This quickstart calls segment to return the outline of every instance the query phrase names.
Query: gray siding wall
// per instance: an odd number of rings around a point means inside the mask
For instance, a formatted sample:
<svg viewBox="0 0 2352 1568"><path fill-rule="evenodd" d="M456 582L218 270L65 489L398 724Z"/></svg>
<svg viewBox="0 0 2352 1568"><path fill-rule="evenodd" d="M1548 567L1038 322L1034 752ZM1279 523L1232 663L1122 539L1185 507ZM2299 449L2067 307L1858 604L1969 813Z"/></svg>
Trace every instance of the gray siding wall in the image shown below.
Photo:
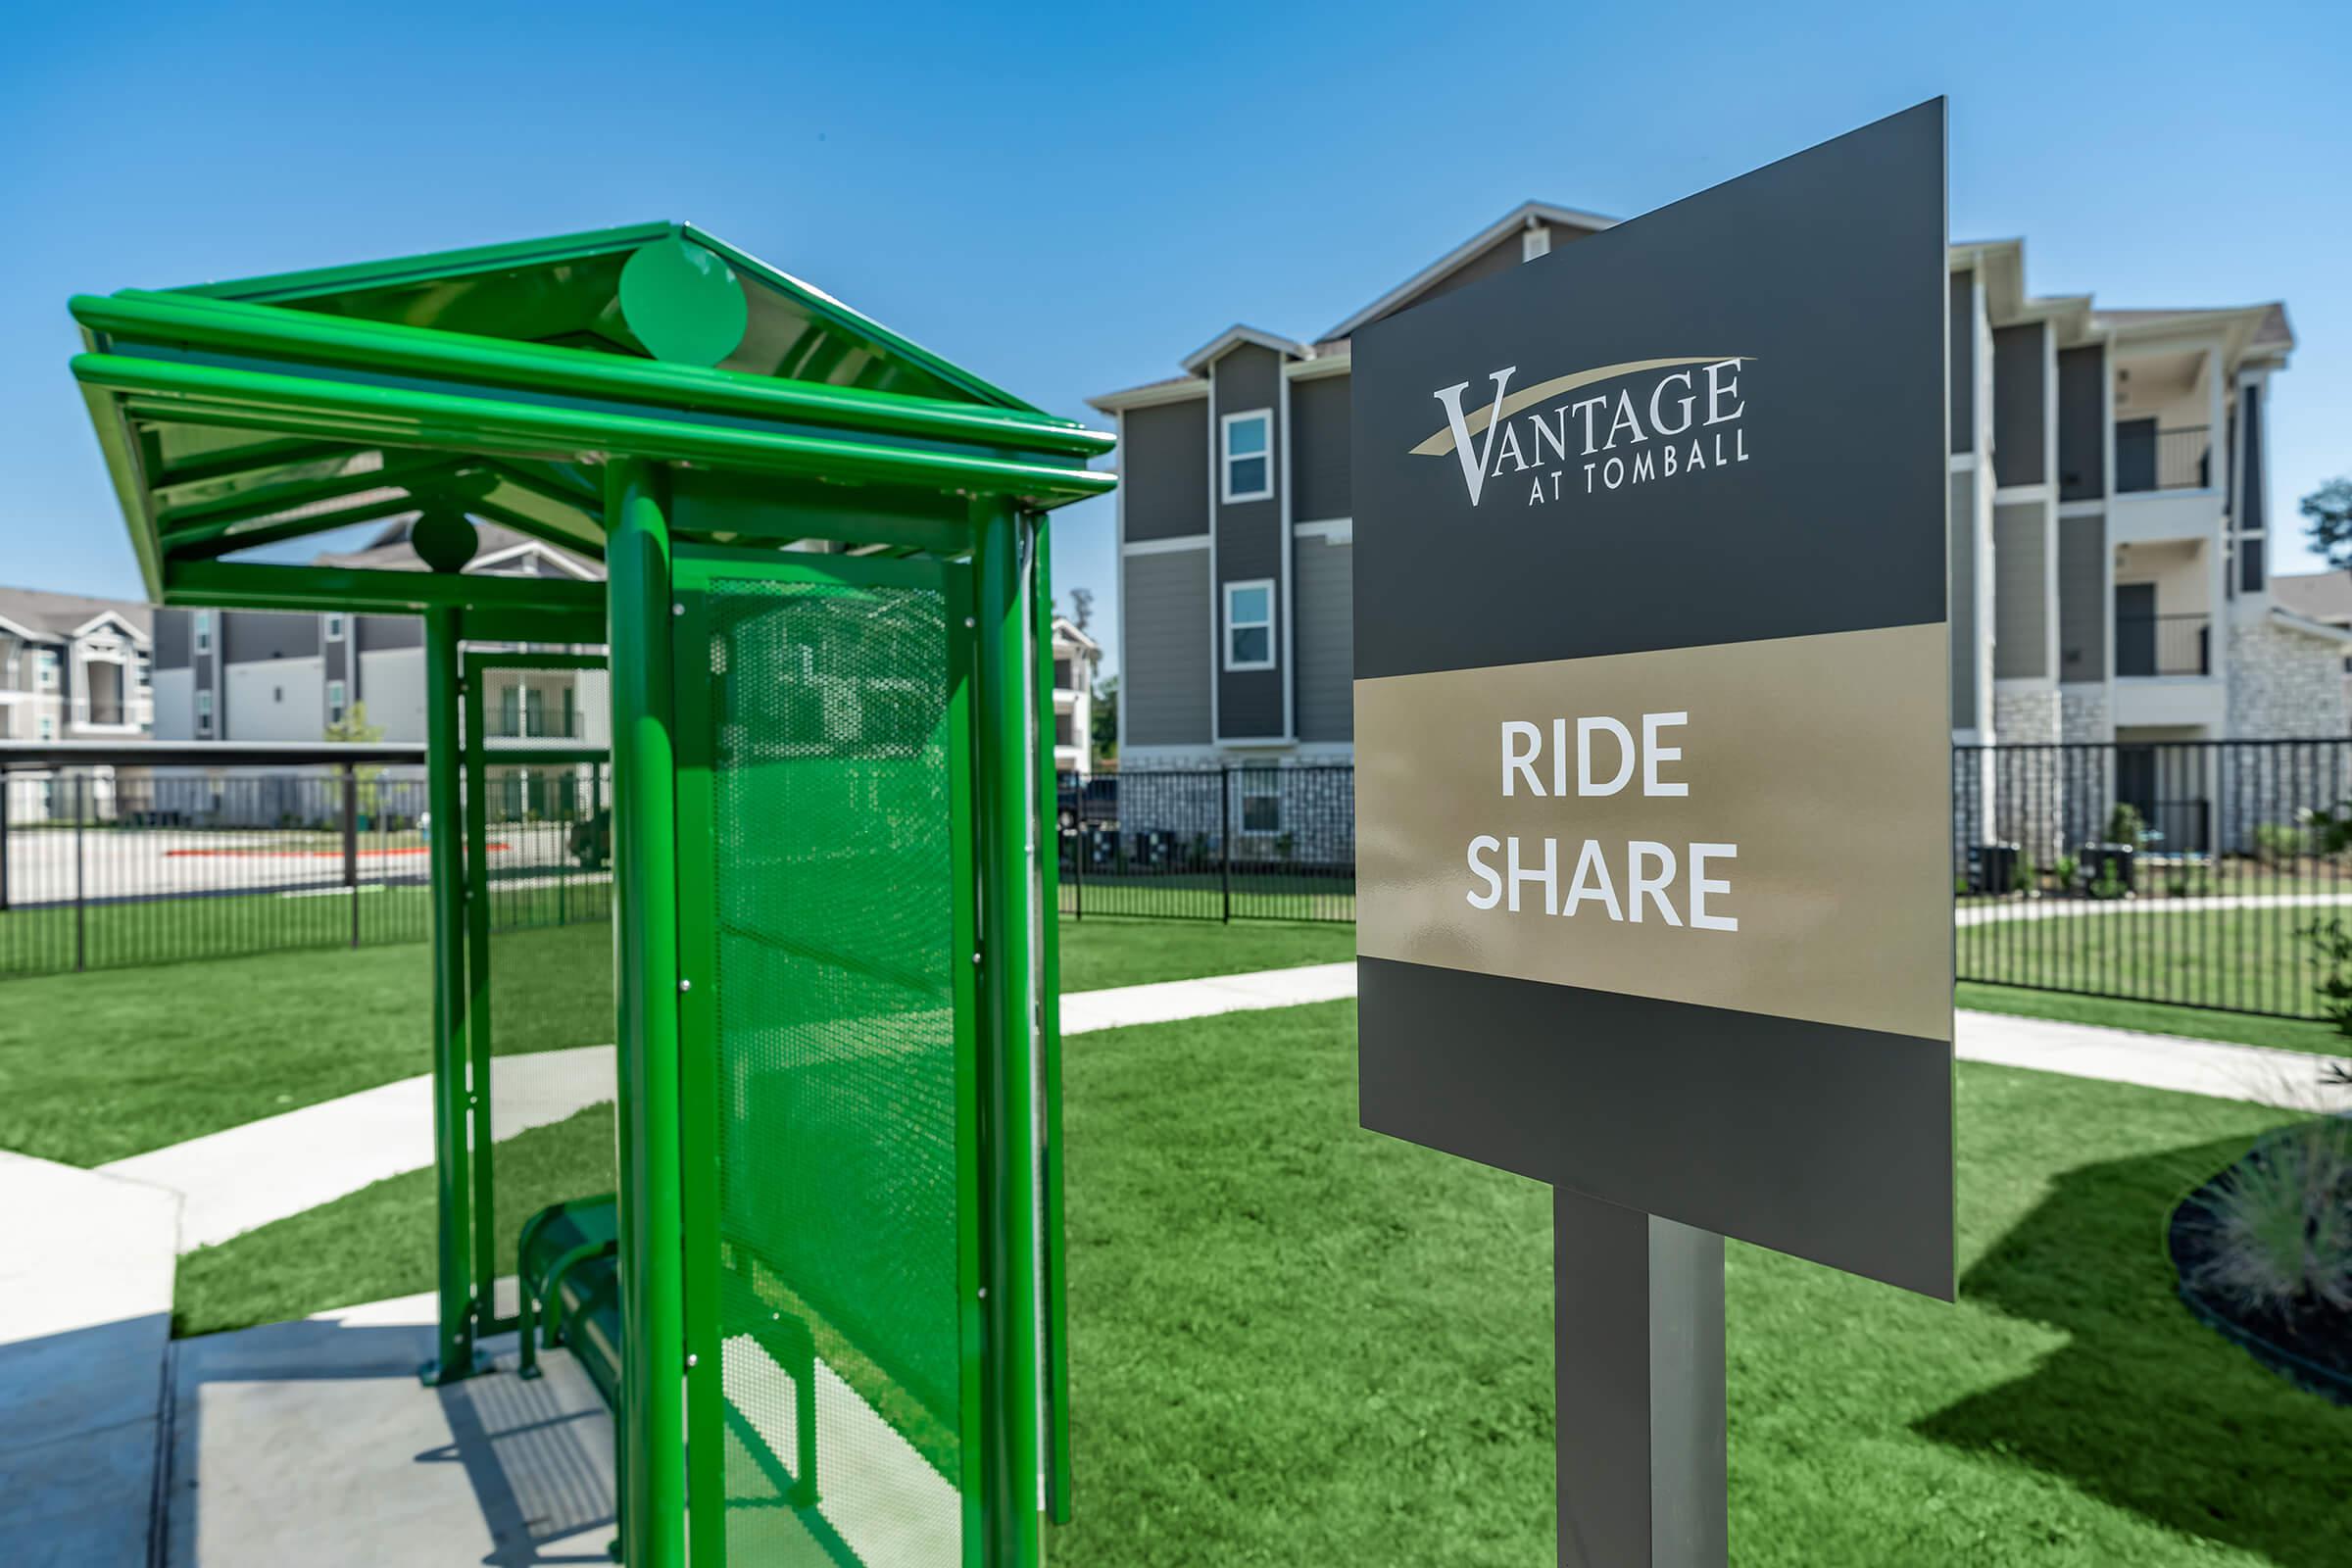
<svg viewBox="0 0 2352 1568"><path fill-rule="evenodd" d="M1296 522L1350 517L1350 376L1340 374L1293 381L1291 391L1293 517Z"/></svg>
<svg viewBox="0 0 2352 1568"><path fill-rule="evenodd" d="M233 663L317 655L320 650L320 627L318 615L263 612L231 611L218 612L217 617L224 659Z"/></svg>
<svg viewBox="0 0 2352 1568"><path fill-rule="evenodd" d="M2093 514L2060 517L2057 560L2059 612L2060 680L2071 682L2094 682L2106 679L2108 594L2106 564L2108 556L2104 514Z"/></svg>
<svg viewBox="0 0 2352 1568"><path fill-rule="evenodd" d="M2092 345L2060 350L2057 363L2059 500L2098 500L2106 495L2105 459L2105 354L2102 346Z"/></svg>
<svg viewBox="0 0 2352 1568"><path fill-rule="evenodd" d="M1122 419L1124 442L1119 457L1125 539L1135 541L1198 535L1208 531L1210 441L1206 397L1184 402L1127 411Z"/></svg>
<svg viewBox="0 0 2352 1568"><path fill-rule="evenodd" d="M1125 745L1134 746L1206 745L1210 740L1210 603L1207 549L1125 557L1121 600L1124 644L1120 697Z"/></svg>
<svg viewBox="0 0 2352 1568"><path fill-rule="evenodd" d="M1352 545L1310 536L1297 539L1295 595L1298 732L1300 742L1348 742L1352 740Z"/></svg>
<svg viewBox="0 0 2352 1568"><path fill-rule="evenodd" d="M422 646L422 623L420 617L408 615L363 615L356 618L356 634L361 652Z"/></svg>
<svg viewBox="0 0 2352 1568"><path fill-rule="evenodd" d="M189 668L192 659L192 632L188 611L159 607L154 615L152 658L153 667L160 669Z"/></svg>
<svg viewBox="0 0 2352 1568"><path fill-rule="evenodd" d="M2030 501L1994 508L1994 671L1997 678L2048 677L2047 662L2046 506Z"/></svg>
<svg viewBox="0 0 2352 1568"><path fill-rule="evenodd" d="M1975 424L1974 399L1976 390L1973 270L1949 274L1948 329L1949 417L1950 452L1963 453L1971 451Z"/></svg>
<svg viewBox="0 0 2352 1568"><path fill-rule="evenodd" d="M1972 470L1950 473L1947 520L1949 552L1948 619L1951 641L1952 723L1961 728L1973 727L1977 720L1978 629L1975 618L1978 572L1975 520L1975 475Z"/></svg>
<svg viewBox="0 0 2352 1568"><path fill-rule="evenodd" d="M1212 603L1218 626L1217 728L1219 740L1273 738L1285 734L1284 684L1290 677L1280 659L1284 642L1282 580L1286 572L1288 552L1283 523L1282 491L1289 462L1280 418L1281 362L1274 352L1249 343L1224 354L1212 368L1216 423L1209 439L1217 440L1227 416L1261 409L1271 412L1273 494L1258 501L1224 503L1220 478L1216 492L1215 518L1217 596ZM1223 584L1268 578L1274 583L1271 638L1276 666L1265 670L1228 671L1222 668Z"/></svg>
<svg viewBox="0 0 2352 1568"><path fill-rule="evenodd" d="M2045 402L2042 322L1996 328L1993 334L1994 402L1993 415L1994 457L1998 483L2004 486L2045 483Z"/></svg>

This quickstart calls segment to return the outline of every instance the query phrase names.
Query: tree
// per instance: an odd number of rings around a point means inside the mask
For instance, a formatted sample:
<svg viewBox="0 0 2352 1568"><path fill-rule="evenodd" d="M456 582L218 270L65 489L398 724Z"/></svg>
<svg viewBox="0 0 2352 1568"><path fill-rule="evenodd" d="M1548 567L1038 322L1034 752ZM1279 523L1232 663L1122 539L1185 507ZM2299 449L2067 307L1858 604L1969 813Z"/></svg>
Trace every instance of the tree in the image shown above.
<svg viewBox="0 0 2352 1568"><path fill-rule="evenodd" d="M1091 744L1097 761L1115 760L1118 749L1117 711L1119 696L1119 677L1115 674L1101 681L1094 690L1091 713Z"/></svg>
<svg viewBox="0 0 2352 1568"><path fill-rule="evenodd" d="M2301 500L2298 507L2307 521L2307 535L2313 548L2334 569L2352 568L2352 477L2340 476L2330 479Z"/></svg>
<svg viewBox="0 0 2352 1568"><path fill-rule="evenodd" d="M1070 590L1071 612L1070 618L1074 626L1083 633L1090 625L1094 596L1091 589L1076 587Z"/></svg>
<svg viewBox="0 0 2352 1568"><path fill-rule="evenodd" d="M323 739L333 744L373 745L383 741L383 728L368 722L364 701L350 704L343 718L326 725ZM354 767L359 810L372 816L377 807L376 781L383 770L380 764L361 764Z"/></svg>

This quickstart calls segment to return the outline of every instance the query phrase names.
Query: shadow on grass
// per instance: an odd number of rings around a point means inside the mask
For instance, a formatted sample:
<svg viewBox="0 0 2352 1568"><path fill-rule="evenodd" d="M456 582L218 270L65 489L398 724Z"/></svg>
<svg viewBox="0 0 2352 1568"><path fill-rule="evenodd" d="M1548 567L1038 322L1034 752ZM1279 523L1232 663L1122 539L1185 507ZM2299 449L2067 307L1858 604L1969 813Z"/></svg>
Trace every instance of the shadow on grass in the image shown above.
<svg viewBox="0 0 2352 1568"><path fill-rule="evenodd" d="M1917 1424L1921 1434L1949 1446L2025 1464L2063 1479L2083 1493L2186 1535L2262 1554L2283 1568L2341 1568L2352 1533L2352 1492L2344 1469L2352 1447L2352 1413L2289 1387L2192 1318L2179 1300L2162 1242L2164 1219L2182 1193L2245 1152L2247 1140L2232 1139L2137 1158L2085 1165L2057 1177L2048 1195L1964 1275L1961 1295L2006 1314L2064 1330L2071 1340L2027 1377L1962 1400Z"/></svg>

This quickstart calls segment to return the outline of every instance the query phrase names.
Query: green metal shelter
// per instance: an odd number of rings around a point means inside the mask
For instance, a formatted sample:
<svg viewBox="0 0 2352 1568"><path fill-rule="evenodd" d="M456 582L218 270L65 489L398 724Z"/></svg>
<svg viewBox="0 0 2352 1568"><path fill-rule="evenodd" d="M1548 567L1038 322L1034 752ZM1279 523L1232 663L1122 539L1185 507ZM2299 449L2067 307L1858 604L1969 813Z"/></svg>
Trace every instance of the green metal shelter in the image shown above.
<svg viewBox="0 0 2352 1568"><path fill-rule="evenodd" d="M534 1313L600 1374L619 1433L620 1552L628 1564L903 1563L1026 1568L1069 1503L1054 885L1048 513L1115 482L1087 466L1110 438L1042 413L806 284L688 225L662 223L240 281L74 299L87 349L74 360L153 600L166 605L421 614L426 641L441 1304L436 1382L474 1374L507 1248L522 1261L526 1344ZM548 645L608 644L612 733L618 1192L541 1214L520 1239L493 1235L479 673L496 666L565 666ZM402 514L428 571L341 569L252 560L256 548ZM465 573L483 519L605 562L606 582Z"/></svg>

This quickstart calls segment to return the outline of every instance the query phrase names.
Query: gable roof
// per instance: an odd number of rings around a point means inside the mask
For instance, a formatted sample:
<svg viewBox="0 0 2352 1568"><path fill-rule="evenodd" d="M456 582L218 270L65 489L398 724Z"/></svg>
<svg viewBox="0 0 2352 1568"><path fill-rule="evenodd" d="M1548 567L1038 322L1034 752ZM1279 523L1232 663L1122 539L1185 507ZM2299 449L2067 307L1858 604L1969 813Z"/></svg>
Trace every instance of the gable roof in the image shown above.
<svg viewBox="0 0 2352 1568"><path fill-rule="evenodd" d="M2328 572L2273 575L2269 581L2273 596L2281 608L2312 620L2337 625L2352 626L2352 570L2335 570Z"/></svg>
<svg viewBox="0 0 2352 1568"><path fill-rule="evenodd" d="M1421 293L1437 285L1512 233L1539 226L1561 226L1595 232L1614 226L1620 220L1533 200L1522 204L1320 335L1322 340L1346 339L1358 328L1391 313Z"/></svg>
<svg viewBox="0 0 2352 1568"><path fill-rule="evenodd" d="M0 586L0 619L38 640L68 641L84 630L93 620L112 615L128 627L140 642L152 636L152 607L146 604L32 589Z"/></svg>
<svg viewBox="0 0 2352 1568"><path fill-rule="evenodd" d="M901 553L968 549L974 496L1041 511L1113 488L1116 477L1088 467L1111 438L1038 410L805 282L685 223L655 223L162 291L134 290L72 301L89 350L74 360L151 594L167 603L369 611L466 605L519 615L600 615L603 596L568 584L480 586L487 574L362 574L381 569L286 567L230 559L252 548L441 508L591 560L603 556L606 465L630 459L666 471L702 508L670 518L681 539L852 539Z"/></svg>

